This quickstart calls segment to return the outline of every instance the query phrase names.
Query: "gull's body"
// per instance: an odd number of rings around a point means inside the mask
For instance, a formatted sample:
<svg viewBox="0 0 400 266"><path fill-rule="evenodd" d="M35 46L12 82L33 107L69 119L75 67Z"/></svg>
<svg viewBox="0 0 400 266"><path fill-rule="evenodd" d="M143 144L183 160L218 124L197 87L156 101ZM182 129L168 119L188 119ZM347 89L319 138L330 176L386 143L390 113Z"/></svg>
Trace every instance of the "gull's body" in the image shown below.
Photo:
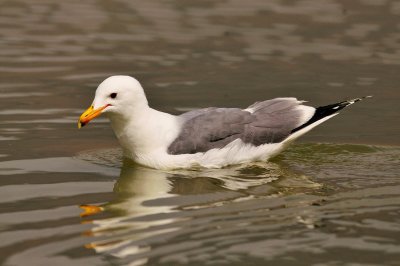
<svg viewBox="0 0 400 266"><path fill-rule="evenodd" d="M114 132L124 151L124 155L140 164L158 169L187 168L197 166L215 168L229 165L269 159L284 149L289 143L321 123L336 115L338 111L361 99L356 99L318 108L307 106L294 98L279 98L256 103L245 109L233 108L209 108L191 111L178 116L158 111L149 107L145 94L139 82L132 77L124 76L112 76L101 83L96 91L96 95L92 105L80 118L79 125L84 125L103 112L109 117Z"/></svg>

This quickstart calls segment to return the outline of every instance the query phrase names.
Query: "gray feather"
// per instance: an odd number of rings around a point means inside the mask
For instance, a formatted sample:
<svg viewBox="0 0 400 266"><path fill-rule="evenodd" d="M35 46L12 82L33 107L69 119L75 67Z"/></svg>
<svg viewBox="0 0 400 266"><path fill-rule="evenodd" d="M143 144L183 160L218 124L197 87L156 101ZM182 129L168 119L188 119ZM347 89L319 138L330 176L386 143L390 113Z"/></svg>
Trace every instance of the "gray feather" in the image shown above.
<svg viewBox="0 0 400 266"><path fill-rule="evenodd" d="M268 143L277 143L282 141L290 135L291 131L306 122L302 111L297 107L302 103L293 98L278 98L253 104L245 110L237 108L209 108L197 110L185 113L180 116L182 123L181 131L179 135L168 147L168 154L190 154L200 152L205 152L214 148L222 148L234 140L239 139L246 143L250 143L256 146Z"/></svg>

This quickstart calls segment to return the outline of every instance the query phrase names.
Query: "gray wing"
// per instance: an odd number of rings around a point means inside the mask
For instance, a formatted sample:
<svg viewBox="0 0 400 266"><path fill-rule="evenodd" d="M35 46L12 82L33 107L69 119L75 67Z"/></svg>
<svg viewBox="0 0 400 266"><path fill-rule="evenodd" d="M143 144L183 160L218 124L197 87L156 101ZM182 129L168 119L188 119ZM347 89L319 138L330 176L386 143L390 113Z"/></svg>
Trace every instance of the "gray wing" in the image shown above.
<svg viewBox="0 0 400 266"><path fill-rule="evenodd" d="M205 152L214 148L222 148L236 139L240 139L246 143L250 143L256 146L268 143L275 143L280 142L289 136L292 130L307 122L313 114L306 115L302 107L315 109L311 107L301 105L301 102L294 98L279 98L256 103L244 110L237 108L209 108L197 110L182 114L180 117L183 121L180 134L168 147L168 154L191 154L199 152Z"/></svg>

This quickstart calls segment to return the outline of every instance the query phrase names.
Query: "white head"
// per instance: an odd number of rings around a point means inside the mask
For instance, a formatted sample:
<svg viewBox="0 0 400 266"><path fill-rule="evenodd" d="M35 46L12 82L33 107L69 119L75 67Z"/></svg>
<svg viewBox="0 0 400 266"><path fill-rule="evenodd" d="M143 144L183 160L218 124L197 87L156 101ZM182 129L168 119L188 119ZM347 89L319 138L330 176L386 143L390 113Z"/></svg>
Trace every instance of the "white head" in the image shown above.
<svg viewBox="0 0 400 266"><path fill-rule="evenodd" d="M103 113L109 114L111 116L116 115L122 117L128 117L138 110L148 107L148 103L141 84L133 77L119 75L121 76L112 76L104 80L98 87L95 94L95 97L92 104L80 117L78 123L78 127L84 126L91 120Z"/></svg>

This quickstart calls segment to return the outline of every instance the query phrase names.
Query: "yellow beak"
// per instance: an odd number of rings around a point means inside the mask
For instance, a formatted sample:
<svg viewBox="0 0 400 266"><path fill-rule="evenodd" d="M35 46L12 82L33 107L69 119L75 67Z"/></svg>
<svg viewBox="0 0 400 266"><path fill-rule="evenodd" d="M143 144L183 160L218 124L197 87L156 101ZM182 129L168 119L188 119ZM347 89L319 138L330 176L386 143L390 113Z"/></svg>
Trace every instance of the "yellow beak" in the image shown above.
<svg viewBox="0 0 400 266"><path fill-rule="evenodd" d="M99 116L104 109L110 105L106 105L95 110L92 104L85 112L83 112L78 121L78 128L80 128L84 126L88 123L93 119Z"/></svg>

